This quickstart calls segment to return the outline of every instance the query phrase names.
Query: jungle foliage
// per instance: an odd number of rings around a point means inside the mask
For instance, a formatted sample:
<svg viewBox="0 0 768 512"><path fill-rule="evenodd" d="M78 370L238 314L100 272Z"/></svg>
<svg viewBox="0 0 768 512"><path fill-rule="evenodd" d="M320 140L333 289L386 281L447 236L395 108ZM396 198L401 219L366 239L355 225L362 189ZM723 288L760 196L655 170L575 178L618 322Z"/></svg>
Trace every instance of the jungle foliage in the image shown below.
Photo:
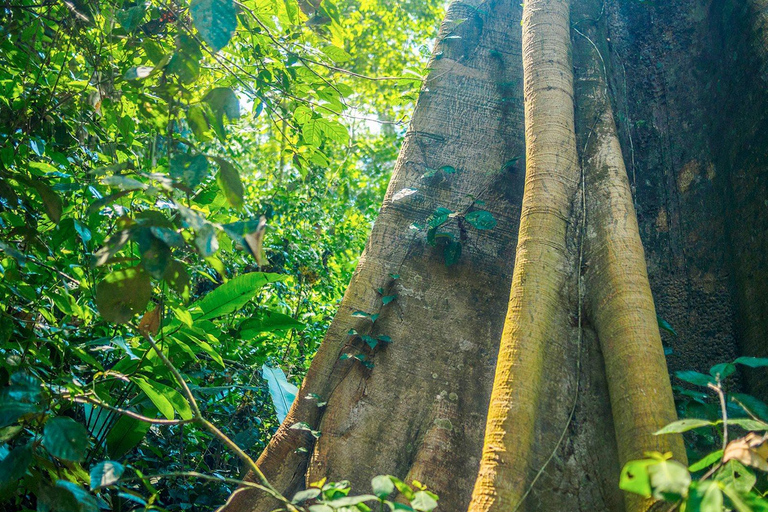
<svg viewBox="0 0 768 512"><path fill-rule="evenodd" d="M440 7L436 1L325 0L320 7L304 0L194 0L190 2L95 0L52 1L20 0L0 6L0 380L0 501L8 510L206 510L221 504L236 486L249 456L257 456L281 420L345 289L381 199L422 75ZM320 491L329 501L349 492L341 483Z"/></svg>

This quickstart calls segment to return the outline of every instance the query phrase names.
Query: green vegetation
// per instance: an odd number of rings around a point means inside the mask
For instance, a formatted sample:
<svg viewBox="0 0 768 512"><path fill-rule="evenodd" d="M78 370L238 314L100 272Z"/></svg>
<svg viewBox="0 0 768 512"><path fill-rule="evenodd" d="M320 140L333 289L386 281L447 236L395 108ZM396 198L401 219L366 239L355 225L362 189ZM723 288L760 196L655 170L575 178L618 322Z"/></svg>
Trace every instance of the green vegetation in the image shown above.
<svg viewBox="0 0 768 512"><path fill-rule="evenodd" d="M77 1L61 3L20 0L0 7L0 378L3 385L0 407L0 500L11 509L79 511L144 509L205 510L222 504L282 420L348 282L377 211L422 77L440 6L437 2L327 1L320 7L294 0L194 0L190 2ZM329 502L348 492L342 483L322 494Z"/></svg>
<svg viewBox="0 0 768 512"><path fill-rule="evenodd" d="M709 375L693 371L676 371L676 377L695 388L677 387L681 419L659 430L656 435L692 432L688 447L693 463L688 467L670 458L671 454L652 452L647 454L648 458L627 462L622 471L620 485L623 490L649 498L670 502L673 508L686 512L719 512L723 510L734 510L740 512L768 510L768 501L765 497L768 465L768 405L750 395L728 391L725 384L736 371L738 366L753 368L768 368L768 358L740 357L730 363L720 363L711 367ZM712 391L717 399L714 403L705 391ZM742 437L733 439L735 429Z"/></svg>

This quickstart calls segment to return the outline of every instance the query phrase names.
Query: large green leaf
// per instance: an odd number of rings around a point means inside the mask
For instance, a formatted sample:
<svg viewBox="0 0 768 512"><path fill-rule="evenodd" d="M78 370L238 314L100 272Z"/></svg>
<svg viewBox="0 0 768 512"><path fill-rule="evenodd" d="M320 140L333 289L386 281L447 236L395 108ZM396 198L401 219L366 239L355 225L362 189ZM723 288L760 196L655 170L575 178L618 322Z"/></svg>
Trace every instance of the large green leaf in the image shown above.
<svg viewBox="0 0 768 512"><path fill-rule="evenodd" d="M100 314L108 321L118 323L125 323L132 319L134 315L143 311L151 298L152 288L150 276L139 267L135 267L116 271L109 274L97 285L95 302Z"/></svg>
<svg viewBox="0 0 768 512"><path fill-rule="evenodd" d="M90 472L90 486L91 490L94 490L112 485L117 482L125 471L125 467L121 464L117 462L108 460L95 465Z"/></svg>
<svg viewBox="0 0 768 512"><path fill-rule="evenodd" d="M195 188L208 176L209 170L209 166L208 161L205 155L199 154L193 156L181 153L183 154L176 154L171 161L170 169L170 173L172 177L178 180L191 189Z"/></svg>
<svg viewBox="0 0 768 512"><path fill-rule="evenodd" d="M640 460L633 460L626 463L622 469L620 477L619 487L623 490L637 494L642 496L648 498L652 495L652 491L648 469L650 465L658 463L658 460L648 459L642 459Z"/></svg>
<svg viewBox="0 0 768 512"><path fill-rule="evenodd" d="M237 14L235 3L231 0L192 0L189 8L195 27L202 37L212 48L216 52L223 48L229 42L237 27Z"/></svg>
<svg viewBox="0 0 768 512"><path fill-rule="evenodd" d="M37 508L38 512L99 512L99 505L95 498L84 489L75 483L59 479L54 487L41 487L37 496L38 500L38 504Z"/></svg>
<svg viewBox="0 0 768 512"><path fill-rule="evenodd" d="M721 512L723 509L723 496L718 484L710 480L701 482L693 482L690 487L686 510L692 512Z"/></svg>
<svg viewBox="0 0 768 512"><path fill-rule="evenodd" d="M295 328L298 329L303 329L306 325L288 315L274 311L266 310L261 309L254 316L243 321L240 325L239 330L239 334L242 339L252 339L257 335L264 332L270 332L283 331Z"/></svg>
<svg viewBox="0 0 768 512"><path fill-rule="evenodd" d="M471 225L480 230L487 230L492 229L496 226L497 222L492 213L484 210L476 210L467 214L465 218Z"/></svg>
<svg viewBox="0 0 768 512"><path fill-rule="evenodd" d="M236 208L240 208L243 206L244 188L239 173L231 163L223 159L217 159L219 170L217 177L217 182L224 193L230 204Z"/></svg>
<svg viewBox="0 0 768 512"><path fill-rule="evenodd" d="M726 488L730 488L734 489L739 493L744 494L750 491L756 482L756 478L753 472L748 469L741 463L732 459L725 463L721 469L715 475L715 480L719 482Z"/></svg>
<svg viewBox="0 0 768 512"><path fill-rule="evenodd" d="M52 455L60 459L78 462L83 460L88 448L88 434L84 426L69 417L55 417L46 422L43 432L42 444L48 451Z"/></svg>
<svg viewBox="0 0 768 512"><path fill-rule="evenodd" d="M282 424L298 392L298 388L287 380L285 375L282 369L270 367L266 364L262 366L262 376L267 381L270 395L273 402L278 420Z"/></svg>
<svg viewBox="0 0 768 512"><path fill-rule="evenodd" d="M170 420L174 418L174 408L169 399L165 389L158 383L143 377L133 377L131 380L145 393L150 400L165 417Z"/></svg>
<svg viewBox="0 0 768 512"><path fill-rule="evenodd" d="M690 371L681 371L675 372L675 376L680 379L686 382L696 385L706 387L710 384L714 384L715 382L714 378L699 372L688 370Z"/></svg>
<svg viewBox="0 0 768 512"><path fill-rule="evenodd" d="M135 447L145 437L151 426L150 424L127 416L121 416L111 429L107 435L107 448L110 457L115 458L120 457Z"/></svg>
<svg viewBox="0 0 768 512"><path fill-rule="evenodd" d="M673 501L685 496L691 481L691 477L686 467L677 461L669 460L665 460L648 466L648 472L653 496L658 499Z"/></svg>
<svg viewBox="0 0 768 512"><path fill-rule="evenodd" d="M22 478L26 472L27 468L32 460L32 445L25 445L14 448L6 456L0 463L0 489L11 483L15 482Z"/></svg>
<svg viewBox="0 0 768 512"><path fill-rule="evenodd" d="M753 368L764 367L768 367L768 358L763 358L744 356L736 359L733 363L744 365Z"/></svg>
<svg viewBox="0 0 768 512"><path fill-rule="evenodd" d="M674 433L680 433L702 427L716 425L712 421L700 419L684 419L673 422L654 433L654 435L658 435Z"/></svg>
<svg viewBox="0 0 768 512"><path fill-rule="evenodd" d="M226 117L230 120L237 119L240 115L240 109L239 100L236 94L231 88L223 87L217 87L209 91L203 99L209 106L213 114L212 124L217 136L223 141L226 137L226 131L224 125L224 118Z"/></svg>
<svg viewBox="0 0 768 512"><path fill-rule="evenodd" d="M215 318L229 314L239 309L253 298L265 284L284 280L289 276L271 273L254 272L239 276L223 284L208 294L201 300L189 307L195 320L203 320Z"/></svg>

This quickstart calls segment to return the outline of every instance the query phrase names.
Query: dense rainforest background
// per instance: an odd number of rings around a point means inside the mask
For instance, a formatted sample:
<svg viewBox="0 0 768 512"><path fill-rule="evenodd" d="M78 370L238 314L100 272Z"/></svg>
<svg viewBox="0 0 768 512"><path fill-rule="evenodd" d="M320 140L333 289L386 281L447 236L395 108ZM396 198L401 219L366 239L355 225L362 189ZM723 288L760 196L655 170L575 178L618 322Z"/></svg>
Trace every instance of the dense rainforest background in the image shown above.
<svg viewBox="0 0 768 512"><path fill-rule="evenodd" d="M768 364L768 163L768 9L762 0L527 0L454 1L449 6L432 0L193 0L186 2L99 0L11 0L0 7L0 506L7 510L94 512L100 510L348 511L768 510L768 389L764 375Z"/></svg>

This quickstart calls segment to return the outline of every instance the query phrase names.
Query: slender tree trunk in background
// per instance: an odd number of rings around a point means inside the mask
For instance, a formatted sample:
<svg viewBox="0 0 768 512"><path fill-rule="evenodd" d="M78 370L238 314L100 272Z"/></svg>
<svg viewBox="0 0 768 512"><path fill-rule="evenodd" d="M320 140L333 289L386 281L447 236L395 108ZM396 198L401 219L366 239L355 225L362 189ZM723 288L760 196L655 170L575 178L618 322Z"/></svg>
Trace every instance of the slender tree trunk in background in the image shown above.
<svg viewBox="0 0 768 512"><path fill-rule="evenodd" d="M356 492L368 492L370 477L385 473L424 482L440 495L440 510L616 511L645 509L648 503L627 501L617 487L620 465L648 449L670 451L684 460L680 438L649 435L675 416L653 303L680 334L667 337L670 370L703 370L738 355L768 355L764 339L768 293L768 194L768 95L761 0L680 0L669 2L532 0L526 2L525 49L521 41L519 1L453 2L438 37L431 73L423 90L379 216L363 257L291 412L257 463L272 483L288 496L321 478L350 479ZM484 208L499 221L493 230L479 231L455 219L441 228L463 243L459 262L447 268L440 248L428 245L424 230L417 230L439 206L460 213ZM236 492L225 509L229 512L268 511L272 504L256 492ZM351 328L363 334L388 335L393 343L372 352L348 334ZM366 353L375 367L368 369L353 359L339 359L344 354ZM322 433L317 441L306 431L288 428L299 421ZM356 310L380 315L374 324L352 315ZM398 299L383 306L378 288ZM426 173L450 165L457 173ZM329 403L320 409L309 393Z"/></svg>

